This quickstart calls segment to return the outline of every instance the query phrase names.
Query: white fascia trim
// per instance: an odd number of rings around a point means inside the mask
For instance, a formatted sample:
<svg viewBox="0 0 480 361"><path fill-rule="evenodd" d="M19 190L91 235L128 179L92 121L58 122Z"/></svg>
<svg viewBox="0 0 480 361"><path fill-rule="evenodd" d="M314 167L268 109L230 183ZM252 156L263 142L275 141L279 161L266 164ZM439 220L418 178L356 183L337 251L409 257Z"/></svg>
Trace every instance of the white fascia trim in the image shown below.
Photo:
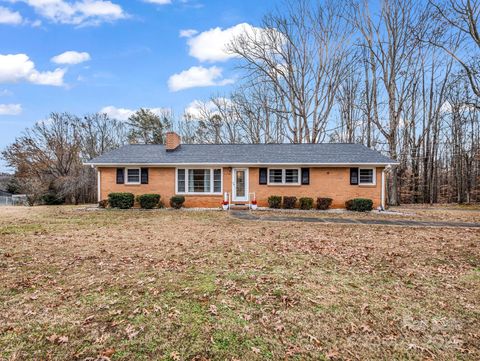
<svg viewBox="0 0 480 361"><path fill-rule="evenodd" d="M291 163L293 162L285 163L218 163L214 162L202 163L88 163L82 163L85 165L90 165L98 167L116 167L120 166L125 167L194 167L204 167L202 166L213 167L215 166L220 167L246 167L250 166L257 167L292 166L301 167L305 166L318 167L336 167L341 166L348 167L353 166L357 167L368 166L385 167L399 164L398 162L392 163Z"/></svg>

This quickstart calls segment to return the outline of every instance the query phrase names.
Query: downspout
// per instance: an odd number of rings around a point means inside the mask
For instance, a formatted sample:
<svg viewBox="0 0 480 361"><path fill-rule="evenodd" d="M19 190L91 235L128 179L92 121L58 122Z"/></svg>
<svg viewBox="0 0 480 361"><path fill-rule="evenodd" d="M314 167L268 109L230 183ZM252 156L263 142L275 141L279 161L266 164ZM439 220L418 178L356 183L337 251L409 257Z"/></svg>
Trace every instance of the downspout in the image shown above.
<svg viewBox="0 0 480 361"><path fill-rule="evenodd" d="M101 200L101 173L99 169L97 167L97 199L99 203Z"/></svg>
<svg viewBox="0 0 480 361"><path fill-rule="evenodd" d="M388 165L382 170L381 187L381 210L384 211L385 211L386 207L385 209L385 176L386 172L390 170L392 166Z"/></svg>
<svg viewBox="0 0 480 361"><path fill-rule="evenodd" d="M101 186L100 182L101 180L100 170L93 165L91 167L95 169L96 169L97 173L97 202L100 202L101 200Z"/></svg>

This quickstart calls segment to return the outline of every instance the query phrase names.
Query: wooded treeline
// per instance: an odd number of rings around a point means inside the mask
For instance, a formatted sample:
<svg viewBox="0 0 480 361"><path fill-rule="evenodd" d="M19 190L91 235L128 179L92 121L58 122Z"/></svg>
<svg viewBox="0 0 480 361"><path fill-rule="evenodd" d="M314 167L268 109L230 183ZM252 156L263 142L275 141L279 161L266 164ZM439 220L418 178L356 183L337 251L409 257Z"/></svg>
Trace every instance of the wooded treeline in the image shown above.
<svg viewBox="0 0 480 361"><path fill-rule="evenodd" d="M412 202L475 202L480 200L480 127L479 122L480 100L480 38L478 24L480 12L480 1L460 0L429 1L385 0L378 4L366 1L300 1L289 1L281 9L266 16L262 27L238 36L227 49L238 57L238 67L244 76L241 84L230 96L214 97L197 110L197 129L188 123L188 139L199 142L355 142L379 150L401 164L392 168L389 177L389 203Z"/></svg>
<svg viewBox="0 0 480 361"><path fill-rule="evenodd" d="M158 115L142 109L126 122L116 121L101 113L83 117L54 113L47 121L38 123L3 152L3 156L16 172L16 186L18 190L29 191L35 199L48 192L72 202L86 202L95 200L95 172L80 163L127 142L162 143L165 130L173 128L180 132L184 142L196 143L357 142L378 150L400 163L389 172L389 203L476 202L480 200L480 35L478 26L480 1L470 0L417 1L409 0L386 0L380 3L354 0L324 1L291 0L266 16L261 27L250 29L232 41L225 49L235 55L241 80L231 94L214 95L176 119L168 112Z"/></svg>

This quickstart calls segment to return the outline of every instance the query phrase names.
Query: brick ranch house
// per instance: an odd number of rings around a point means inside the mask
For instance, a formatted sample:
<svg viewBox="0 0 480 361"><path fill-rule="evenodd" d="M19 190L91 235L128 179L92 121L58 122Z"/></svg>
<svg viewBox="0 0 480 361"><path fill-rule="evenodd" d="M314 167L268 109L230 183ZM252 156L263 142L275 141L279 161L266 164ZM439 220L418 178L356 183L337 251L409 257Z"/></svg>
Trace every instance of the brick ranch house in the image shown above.
<svg viewBox="0 0 480 361"><path fill-rule="evenodd" d="M147 145L143 144L127 145L102 155L85 163L97 169L98 177L98 200L107 199L110 192L129 192L137 195L149 193L159 193L166 204L172 195L185 195L185 207L219 207L224 199L230 200L232 204L248 204L254 197L260 206L268 206L267 200L270 195L305 197L328 197L333 199L332 208L344 208L347 200L358 197L372 199L375 207L385 207L385 172L388 167L396 162L362 145L330 143L316 144L181 144L180 135L170 131L166 137L166 145Z"/></svg>

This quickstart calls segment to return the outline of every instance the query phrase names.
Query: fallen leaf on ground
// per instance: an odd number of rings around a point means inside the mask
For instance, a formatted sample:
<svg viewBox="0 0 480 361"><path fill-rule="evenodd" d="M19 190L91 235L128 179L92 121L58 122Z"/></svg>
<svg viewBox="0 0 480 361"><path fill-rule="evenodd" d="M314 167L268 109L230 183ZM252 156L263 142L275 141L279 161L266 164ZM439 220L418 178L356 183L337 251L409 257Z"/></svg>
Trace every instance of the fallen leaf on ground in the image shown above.
<svg viewBox="0 0 480 361"><path fill-rule="evenodd" d="M110 357L115 353L115 349L114 348L111 348L107 349L103 351L102 351L101 355L103 356Z"/></svg>
<svg viewBox="0 0 480 361"><path fill-rule="evenodd" d="M218 316L218 311L216 306L214 305L210 305L210 306L209 310L211 314L216 316L217 314Z"/></svg>

